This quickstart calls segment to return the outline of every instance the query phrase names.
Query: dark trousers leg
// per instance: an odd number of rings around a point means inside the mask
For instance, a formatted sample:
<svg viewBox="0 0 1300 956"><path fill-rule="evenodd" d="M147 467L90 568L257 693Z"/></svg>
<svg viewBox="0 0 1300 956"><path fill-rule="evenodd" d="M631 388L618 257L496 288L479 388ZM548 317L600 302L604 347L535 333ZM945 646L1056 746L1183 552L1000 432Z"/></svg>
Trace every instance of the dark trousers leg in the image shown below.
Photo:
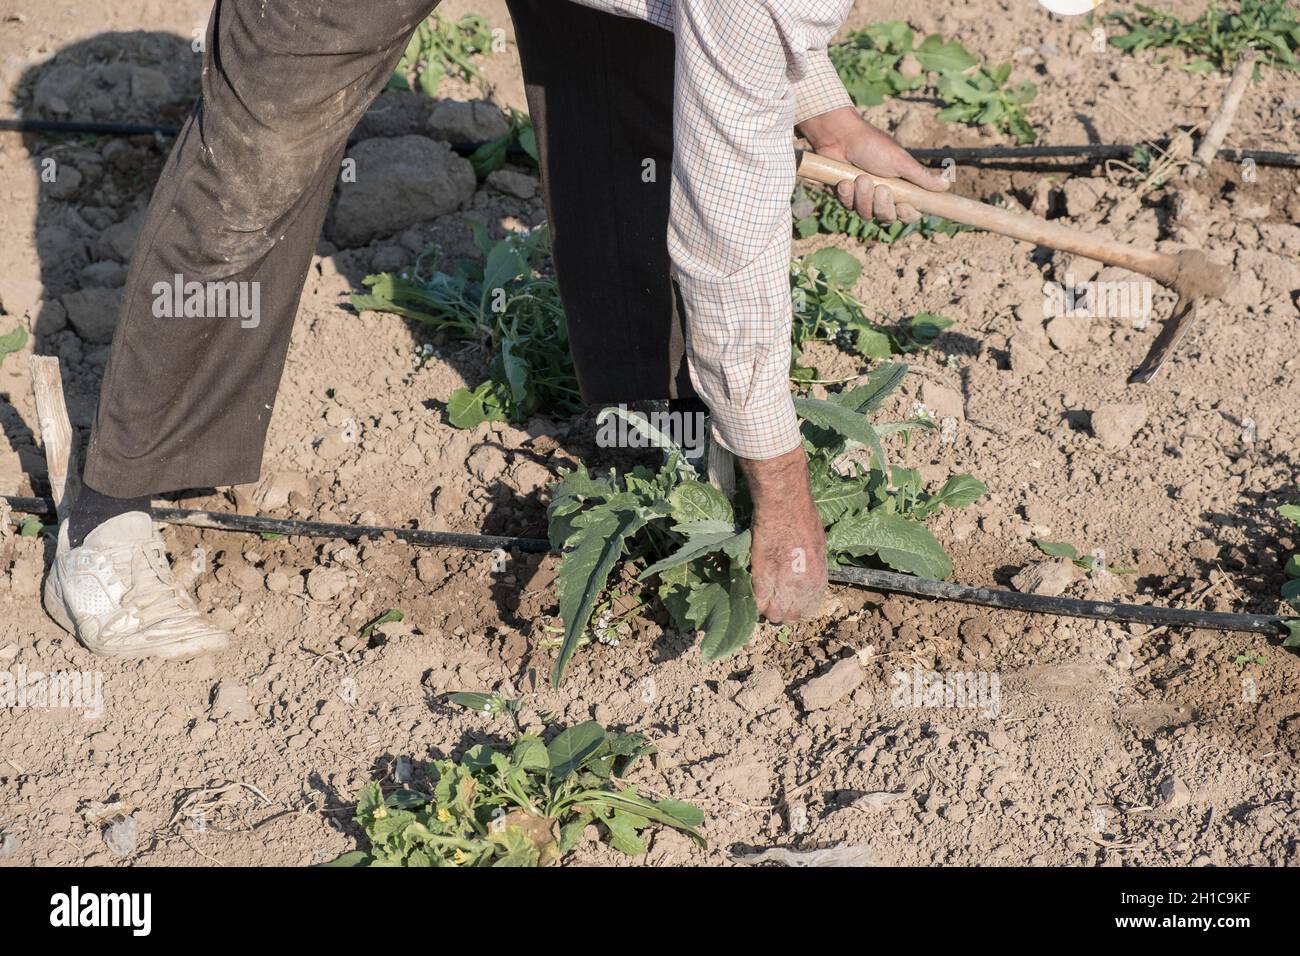
<svg viewBox="0 0 1300 956"><path fill-rule="evenodd" d="M646 23L555 0L507 0L521 57L530 112L537 134L557 278L567 319L571 349L584 399L593 404L694 396L684 360L683 323L672 283L666 239L671 175L674 42L671 34Z"/></svg>
<svg viewBox="0 0 1300 956"><path fill-rule="evenodd" d="M274 0L217 0L208 29L201 100L180 135L155 189L132 261L87 456L86 483L104 494L120 497L255 481L260 471L263 444L288 347L293 319L350 131L391 74L412 32L438 0ZM256 283L260 315L254 328L236 318L169 318L155 316L156 283L174 284L176 275L184 281Z"/></svg>

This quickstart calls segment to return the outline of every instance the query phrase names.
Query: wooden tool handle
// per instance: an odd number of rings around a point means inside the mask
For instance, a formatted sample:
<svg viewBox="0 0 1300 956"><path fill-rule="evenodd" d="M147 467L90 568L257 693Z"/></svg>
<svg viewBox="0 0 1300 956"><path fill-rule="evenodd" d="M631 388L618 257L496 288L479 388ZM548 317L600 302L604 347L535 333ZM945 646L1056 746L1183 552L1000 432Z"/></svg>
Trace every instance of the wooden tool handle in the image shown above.
<svg viewBox="0 0 1300 956"><path fill-rule="evenodd" d="M49 481L59 521L65 520L81 487L73 432L66 407L58 357L31 355L29 361L39 425L46 458Z"/></svg>
<svg viewBox="0 0 1300 956"><path fill-rule="evenodd" d="M949 193L934 192L901 180L872 175L848 163L825 157L809 151L799 151L797 176L834 187L843 180L865 176L875 183L890 188L896 203L904 203L924 214L934 215L1041 246L1072 253L1146 275L1165 285L1172 285L1178 273L1177 263L1171 256L1134 247L1046 221L1030 214L1004 209Z"/></svg>

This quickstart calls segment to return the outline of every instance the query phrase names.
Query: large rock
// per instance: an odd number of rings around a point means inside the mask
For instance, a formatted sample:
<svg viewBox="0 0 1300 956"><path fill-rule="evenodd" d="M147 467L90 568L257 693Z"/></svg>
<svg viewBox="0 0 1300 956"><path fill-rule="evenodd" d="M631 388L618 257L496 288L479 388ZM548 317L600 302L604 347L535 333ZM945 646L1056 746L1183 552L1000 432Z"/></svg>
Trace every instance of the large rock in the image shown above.
<svg viewBox="0 0 1300 956"><path fill-rule="evenodd" d="M61 301L67 313L67 319L82 340L90 344L103 345L111 342L117 323L122 296L122 289L100 288L91 288L63 295Z"/></svg>
<svg viewBox="0 0 1300 956"><path fill-rule="evenodd" d="M422 136L411 135L391 138L372 138L359 143L347 154L355 163L355 182L340 181L338 198L326 230L327 237L342 248L359 246L374 238L398 232L416 223L435 218L460 208L472 198L476 187L476 177L469 162L452 152L447 145Z"/></svg>
<svg viewBox="0 0 1300 956"><path fill-rule="evenodd" d="M509 133L510 124L500 109L492 103L484 101L464 102L445 100L433 109L428 122L429 130L434 137L447 142L462 143L476 143L495 140Z"/></svg>
<svg viewBox="0 0 1300 956"><path fill-rule="evenodd" d="M96 249L100 257L122 263L129 262L143 224L144 212L137 210L126 219L103 230L98 239Z"/></svg>
<svg viewBox="0 0 1300 956"><path fill-rule="evenodd" d="M1091 426L1093 433L1107 449L1117 449L1129 446L1134 436L1146 421L1148 411L1144 403L1112 403L1101 406L1091 413Z"/></svg>
<svg viewBox="0 0 1300 956"><path fill-rule="evenodd" d="M363 140L374 137L391 137L424 133L430 115L431 102L425 94L404 90L390 90L381 93L363 116L355 131L356 139Z"/></svg>

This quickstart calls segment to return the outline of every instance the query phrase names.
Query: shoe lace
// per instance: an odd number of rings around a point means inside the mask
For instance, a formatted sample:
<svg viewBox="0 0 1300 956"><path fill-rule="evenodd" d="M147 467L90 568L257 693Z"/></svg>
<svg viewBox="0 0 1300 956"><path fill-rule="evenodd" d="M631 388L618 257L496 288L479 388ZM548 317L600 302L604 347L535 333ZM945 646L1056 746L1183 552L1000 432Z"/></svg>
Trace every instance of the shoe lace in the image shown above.
<svg viewBox="0 0 1300 956"><path fill-rule="evenodd" d="M157 624L191 617L196 613L188 594L176 579L167 560L163 544L160 540L119 549L108 556L115 572L131 584L120 599L120 610L114 614L112 620L129 616L141 626L151 627Z"/></svg>

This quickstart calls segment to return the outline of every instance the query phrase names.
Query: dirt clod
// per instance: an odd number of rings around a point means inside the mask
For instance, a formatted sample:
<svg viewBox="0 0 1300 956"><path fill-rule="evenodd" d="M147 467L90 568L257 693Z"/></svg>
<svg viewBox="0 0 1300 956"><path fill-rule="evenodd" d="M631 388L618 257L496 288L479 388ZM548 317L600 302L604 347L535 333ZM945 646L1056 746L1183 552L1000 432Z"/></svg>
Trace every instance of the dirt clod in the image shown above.
<svg viewBox="0 0 1300 956"><path fill-rule="evenodd" d="M797 690L796 694L805 710L812 711L829 708L853 692L865 678L865 674L856 657L850 657L838 661L827 670L808 681Z"/></svg>

